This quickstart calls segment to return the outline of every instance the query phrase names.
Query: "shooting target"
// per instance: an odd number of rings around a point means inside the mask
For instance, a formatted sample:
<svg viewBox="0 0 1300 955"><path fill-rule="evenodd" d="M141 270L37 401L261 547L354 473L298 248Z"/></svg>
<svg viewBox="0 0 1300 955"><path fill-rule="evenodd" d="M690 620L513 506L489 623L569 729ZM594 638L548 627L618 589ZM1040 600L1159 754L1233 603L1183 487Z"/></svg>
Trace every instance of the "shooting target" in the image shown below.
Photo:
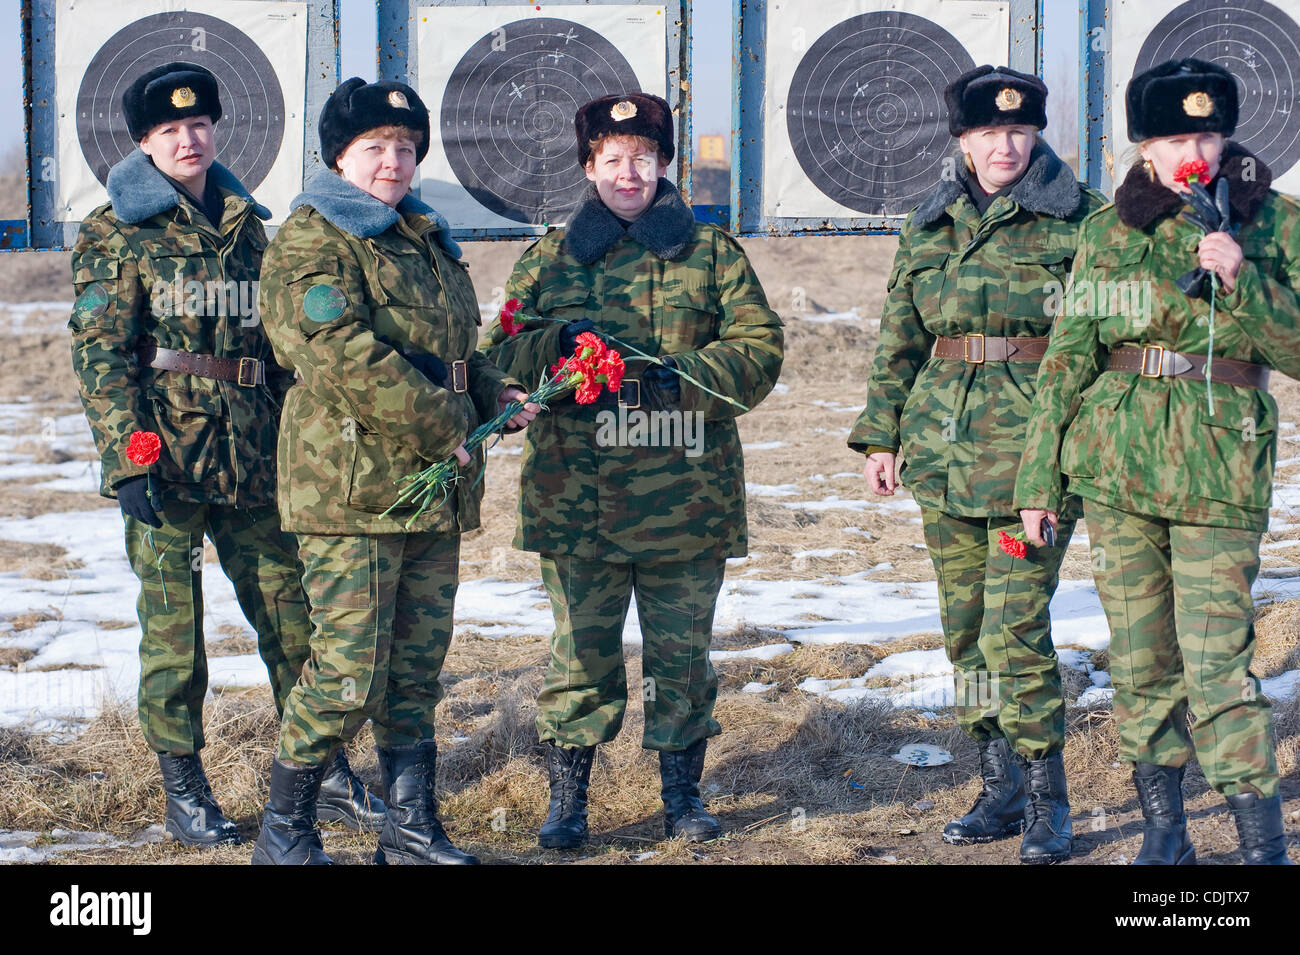
<svg viewBox="0 0 1300 955"><path fill-rule="evenodd" d="M433 144L421 169L420 196L443 213L454 227L513 232L561 223L589 185L578 162L573 119L578 107L600 96L641 90L666 97L666 19L663 6L626 4L548 4L540 11L516 7L420 7L418 89L433 113Z"/></svg>
<svg viewBox="0 0 1300 955"><path fill-rule="evenodd" d="M125 89L141 74L171 61L193 62L210 70L216 77L223 114L214 131L215 148L222 161L251 192L262 183L278 155L285 131L284 98L271 64L260 48L238 29L214 17L186 10L144 17L119 30L100 47L83 75L77 98L76 127L83 154L99 183L106 183L109 169L135 149L121 108ZM194 50L194 40L203 34L203 50Z"/></svg>
<svg viewBox="0 0 1300 955"><path fill-rule="evenodd" d="M949 82L979 63L1006 64L1009 40L1008 5L1002 2L918 0L902 12L890 0L858 0L810 4L784 0L769 0L766 13L761 215L775 219L847 219L906 215L940 181L953 148L942 91Z"/></svg>
<svg viewBox="0 0 1300 955"><path fill-rule="evenodd" d="M123 92L140 74L171 61L193 62L210 70L217 79L223 114L214 131L216 159L232 171L255 197L273 210L272 223L283 221L289 201L302 187L303 119L306 91L307 3L270 0L222 0L204 4L204 12L180 9L167 0L139 0L128 5L107 0L60 0L55 31L59 159L58 208L69 221L81 218L107 197L104 188L110 168L137 147L128 132L121 104Z"/></svg>
<svg viewBox="0 0 1300 955"><path fill-rule="evenodd" d="M941 173L940 165L952 146L942 92L947 83L975 66L970 54L946 31L922 17L900 12L867 13L837 24L816 40L798 65L787 98L787 124L791 144L803 172L824 194L838 204L868 215L898 215L907 213L935 183Z"/></svg>
<svg viewBox="0 0 1300 955"><path fill-rule="evenodd" d="M1151 4L1139 10L1129 3L1113 11L1113 31L1118 39L1112 73L1112 141L1118 149L1127 144L1124 90L1132 76L1168 59L1194 57L1218 63L1235 75L1241 108L1237 130L1232 137L1263 160L1274 173L1274 188L1291 192L1300 191L1300 118L1296 95L1300 94L1300 2L1269 3L1264 0L1193 0L1179 4ZM1113 171L1117 182L1127 171L1121 162Z"/></svg>
<svg viewBox="0 0 1300 955"><path fill-rule="evenodd" d="M580 106L600 96L641 90L635 72L615 46L596 32L571 21L548 17L510 22L501 28L502 34L486 34L461 57L444 90L441 112L442 144L458 180L477 201L495 213L518 222L537 224L558 221L579 201L587 180L575 159L574 116Z"/></svg>

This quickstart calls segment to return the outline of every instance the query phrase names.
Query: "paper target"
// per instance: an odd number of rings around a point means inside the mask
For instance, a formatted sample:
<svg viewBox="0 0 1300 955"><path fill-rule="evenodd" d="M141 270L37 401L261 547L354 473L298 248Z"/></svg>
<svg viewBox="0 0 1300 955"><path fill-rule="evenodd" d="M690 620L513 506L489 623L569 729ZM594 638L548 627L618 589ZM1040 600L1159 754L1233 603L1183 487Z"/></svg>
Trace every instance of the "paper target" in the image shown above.
<svg viewBox="0 0 1300 955"><path fill-rule="evenodd" d="M307 4L266 0L224 0L204 4L204 12L180 9L166 0L145 0L127 5L106 0L61 0L55 33L60 167L58 206L70 221L80 218L106 199L105 185L110 168L137 147L128 132L121 105L122 93L140 74L170 61L192 62L210 69L217 79L223 114L214 131L216 157L273 213L272 224L283 220L289 200L301 190L305 93Z"/></svg>
<svg viewBox="0 0 1300 955"><path fill-rule="evenodd" d="M432 111L433 143L420 171L420 197L444 214L454 228L508 232L561 224L589 185L578 162L573 119L579 106L600 96L641 90L666 97L666 19L663 6L626 4L548 4L543 14L531 8L491 6L419 7L418 90Z"/></svg>
<svg viewBox="0 0 1300 955"><path fill-rule="evenodd" d="M603 95L640 91L636 74L617 48L602 36L573 21L546 17L504 24L501 35L486 34L464 54L453 71L443 94L441 113L442 144L457 178L475 200L495 213L518 222L537 224L558 221L579 202L587 179L575 161L574 116L579 106Z"/></svg>
<svg viewBox="0 0 1300 955"><path fill-rule="evenodd" d="M129 135L121 104L123 92L140 74L171 61L193 62L208 69L216 76L223 114L214 131L214 144L223 162L251 192L261 185L279 153L285 130L284 98L270 62L258 46L240 30L210 15L180 11L147 16L124 27L104 42L85 71L77 97L76 126L83 154L99 182L106 183L109 169L137 147ZM203 50L193 49L195 30L205 31Z"/></svg>
<svg viewBox="0 0 1300 955"><path fill-rule="evenodd" d="M1001 2L919 0L903 12L887 0L808 4L773 0L767 7L761 214L775 219L844 219L906 215L940 180L953 147L942 92L947 83L979 63L1007 63L1009 28L1008 5Z"/></svg>
<svg viewBox="0 0 1300 955"><path fill-rule="evenodd" d="M1127 143L1127 120L1124 92L1132 76L1170 58L1195 57L1220 64L1235 74L1240 104L1238 128L1232 137L1263 160L1274 173L1274 188L1291 192L1300 191L1300 62L1300 2L1269 3L1264 0L1193 0L1179 4L1155 3L1137 10L1125 5L1113 11L1115 34L1123 40L1116 45L1112 76L1112 134L1117 148ZM1116 182L1128 171L1121 162L1115 169Z"/></svg>
<svg viewBox="0 0 1300 955"><path fill-rule="evenodd" d="M787 98L787 124L791 145L802 169L815 186L836 203L868 215L905 215L933 185L951 145L942 93L947 83L976 66L967 51L946 31L933 22L911 14L891 11L864 14L833 26L812 45L797 67Z"/></svg>

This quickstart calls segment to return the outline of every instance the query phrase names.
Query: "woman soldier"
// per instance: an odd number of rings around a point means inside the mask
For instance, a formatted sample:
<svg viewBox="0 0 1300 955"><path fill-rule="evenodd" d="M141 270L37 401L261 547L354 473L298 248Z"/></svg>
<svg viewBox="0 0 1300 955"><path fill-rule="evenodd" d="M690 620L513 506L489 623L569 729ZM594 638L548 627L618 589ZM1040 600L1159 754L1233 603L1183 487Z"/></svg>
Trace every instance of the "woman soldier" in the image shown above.
<svg viewBox="0 0 1300 955"><path fill-rule="evenodd" d="M261 312L277 359L300 379L286 395L278 455L278 500L285 527L297 533L313 627L309 658L285 706L278 756L273 763L269 801L253 864L329 864L315 827L317 786L335 748L370 715L389 803L375 858L378 864L475 864L479 860L451 845L436 815L434 711L444 692L437 681L450 640L461 534L478 527L484 461L461 446L469 431L524 393L475 350L479 320L478 300L444 218L407 191L429 144L429 112L413 89L398 82L351 78L330 95L319 120L321 155L326 167L291 204L293 210L267 250L262 273ZM462 475L447 501L409 523L413 508L386 515L404 477L456 455ZM522 428L539 409L530 403L511 422Z"/></svg>
<svg viewBox="0 0 1300 955"><path fill-rule="evenodd" d="M1056 520L1066 491L1082 496L1092 543L1099 553L1093 572L1111 630L1110 659L1122 759L1129 762L1145 820L1143 845L1135 864L1193 864L1196 857L1186 829L1181 783L1193 748L1208 782L1228 799L1248 864L1288 864L1268 705L1250 668L1255 645L1251 588L1258 572L1260 536L1268 521L1276 445L1277 407L1266 389L1270 367L1300 378L1300 209L1293 200L1270 190L1271 173L1263 162L1230 140L1238 119L1238 86L1231 73L1209 62L1185 59L1163 63L1131 79L1127 89L1128 134L1142 156L1116 191L1116 201L1085 222L1075 263L1074 308L1063 313L1044 361L1015 496L1031 542ZM1201 162L1211 194L1227 181L1229 225L1208 221L1209 234L1184 217L1189 188L1176 174L1188 162ZM1095 294L1118 283L1146 290L1137 309ZM1218 278L1196 288L1197 266Z"/></svg>
<svg viewBox="0 0 1300 955"><path fill-rule="evenodd" d="M258 642L279 711L306 657L310 628L292 535L283 532L273 504L273 467L279 408L289 379L278 371L254 307L258 274L266 237L260 220L270 215L214 157L214 124L223 116L215 77L201 66L174 61L146 72L127 87L122 103L128 130L140 147L111 169L108 179L109 200L84 220L71 260L77 299L70 322L74 371L102 461L101 494L118 500L124 515L127 554L142 585L137 610L142 630L139 717L148 744L158 755L167 798L165 831L188 845L237 843L239 835L214 801L198 755L203 747L202 704L208 684L203 632L201 555L205 536L211 540ZM340 753L327 778L332 816L357 828L382 819L383 806L366 793ZM146 466L126 456L132 433L152 432L161 440L156 463Z"/></svg>
<svg viewBox="0 0 1300 955"><path fill-rule="evenodd" d="M961 141L955 169L903 224L869 381L868 400L847 443L867 456L864 474L874 494L894 494L896 455L905 458L900 473L922 510L925 539L937 572L946 653L954 668L957 722L978 743L983 788L970 812L943 830L948 843L986 842L1024 831L1019 858L1026 863L1050 863L1069 857L1072 833L1063 764L1064 710L1059 669L1051 638L1049 606L1078 505L1067 505L1054 542L1016 559L999 545L1003 534L1019 529L1012 493L1038 368L1052 320L1050 293L1067 277L1080 221L1105 200L1084 187L1036 134L1046 126L1046 88L1039 78L1002 67L979 66L945 88L950 132Z"/></svg>
<svg viewBox="0 0 1300 955"><path fill-rule="evenodd" d="M552 800L538 844L555 848L577 847L587 836L586 797L594 747L616 737L628 698L621 641L630 595L635 592L644 644L645 748L659 752L666 835L706 841L720 834L719 822L705 810L698 794L707 738L722 732L712 715L718 684L708 657L714 611L728 557L746 554L743 461L734 418L742 409L706 392L662 365L649 365L638 380L631 372L620 394L590 405L559 403L529 431L522 467L517 548L538 551L556 622L551 658L538 703L537 731L546 748ZM506 290L533 319L514 338L494 324L488 351L508 372L530 383L572 350L578 334L595 329L672 363L710 390L753 408L772 390L784 356L782 329L738 243L714 226L699 224L665 175L675 149L669 104L657 96L635 93L602 97L579 108L575 120L579 162L593 185L564 228L552 231L527 250L516 265ZM652 421L676 423L679 440L641 440Z"/></svg>

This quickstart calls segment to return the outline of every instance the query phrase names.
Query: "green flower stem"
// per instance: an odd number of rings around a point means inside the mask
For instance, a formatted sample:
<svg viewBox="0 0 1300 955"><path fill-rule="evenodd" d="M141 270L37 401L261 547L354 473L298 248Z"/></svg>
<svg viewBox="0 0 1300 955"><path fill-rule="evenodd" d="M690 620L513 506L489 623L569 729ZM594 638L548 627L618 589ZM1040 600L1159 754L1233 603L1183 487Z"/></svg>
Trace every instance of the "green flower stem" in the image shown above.
<svg viewBox="0 0 1300 955"><path fill-rule="evenodd" d="M153 536L153 528L149 527L145 536L155 556L155 565L159 575L164 602L164 609L168 611L169 607L166 593L164 577L162 571L162 555L157 548ZM159 501L154 488L151 469L146 474L146 494L151 503L155 505L155 512L158 508Z"/></svg>
<svg viewBox="0 0 1300 955"><path fill-rule="evenodd" d="M651 355L624 341L599 329L593 329L593 333L626 350L636 357L660 365L673 371L680 377L690 382L702 391L739 409L743 412L749 412L750 408L728 396L714 391L677 367L668 365L659 358ZM526 316L524 321L515 323L521 325L533 321L544 321L568 325L569 320L542 316Z"/></svg>
<svg viewBox="0 0 1300 955"><path fill-rule="evenodd" d="M1204 371L1207 387L1207 406L1210 414L1214 415L1214 403L1211 380L1212 374L1212 357L1214 344L1215 326L1216 294L1219 284L1217 274L1212 271L1210 275L1211 281L1211 294L1208 333L1207 360Z"/></svg>

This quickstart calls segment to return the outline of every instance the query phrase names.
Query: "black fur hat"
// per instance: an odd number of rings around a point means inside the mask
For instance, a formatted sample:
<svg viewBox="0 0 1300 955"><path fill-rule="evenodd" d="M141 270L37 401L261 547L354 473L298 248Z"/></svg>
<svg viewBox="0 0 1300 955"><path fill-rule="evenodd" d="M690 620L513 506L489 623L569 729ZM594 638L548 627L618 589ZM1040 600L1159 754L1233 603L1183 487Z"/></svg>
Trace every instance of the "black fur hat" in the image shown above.
<svg viewBox="0 0 1300 955"><path fill-rule="evenodd" d="M129 132L133 140L138 143L155 127L163 123L193 116L208 115L215 125L222 115L216 78L210 71L201 66L183 62L171 62L148 71L133 81L123 94L122 105Z"/></svg>
<svg viewBox="0 0 1300 955"><path fill-rule="evenodd" d="M971 129L991 126L1030 125L1042 130L1047 124L1045 105L1048 92L1046 85L1036 76L1003 67L984 65L964 73L945 88L944 97L947 106L950 133L955 137Z"/></svg>
<svg viewBox="0 0 1300 955"><path fill-rule="evenodd" d="M1236 81L1230 72L1217 64L1193 58L1185 58L1161 63L1132 78L1127 87L1126 96L1128 139L1136 143L1154 138L1204 132L1217 132L1228 138L1236 129L1239 105Z"/></svg>
<svg viewBox="0 0 1300 955"><path fill-rule="evenodd" d="M641 136L655 141L665 162L671 162L675 152L672 111L668 103L658 96L638 92L604 96L589 102L578 109L575 118L575 131L578 147L579 165L585 166L591 154L591 142L611 134Z"/></svg>
<svg viewBox="0 0 1300 955"><path fill-rule="evenodd" d="M339 86L330 96L321 112L318 127L322 159L328 168L333 168L338 157L352 141L371 130L391 125L409 128L422 134L416 150L417 164L425 158L430 144L430 122L428 109L413 88L399 82L384 80L369 84L359 77L352 77Z"/></svg>

